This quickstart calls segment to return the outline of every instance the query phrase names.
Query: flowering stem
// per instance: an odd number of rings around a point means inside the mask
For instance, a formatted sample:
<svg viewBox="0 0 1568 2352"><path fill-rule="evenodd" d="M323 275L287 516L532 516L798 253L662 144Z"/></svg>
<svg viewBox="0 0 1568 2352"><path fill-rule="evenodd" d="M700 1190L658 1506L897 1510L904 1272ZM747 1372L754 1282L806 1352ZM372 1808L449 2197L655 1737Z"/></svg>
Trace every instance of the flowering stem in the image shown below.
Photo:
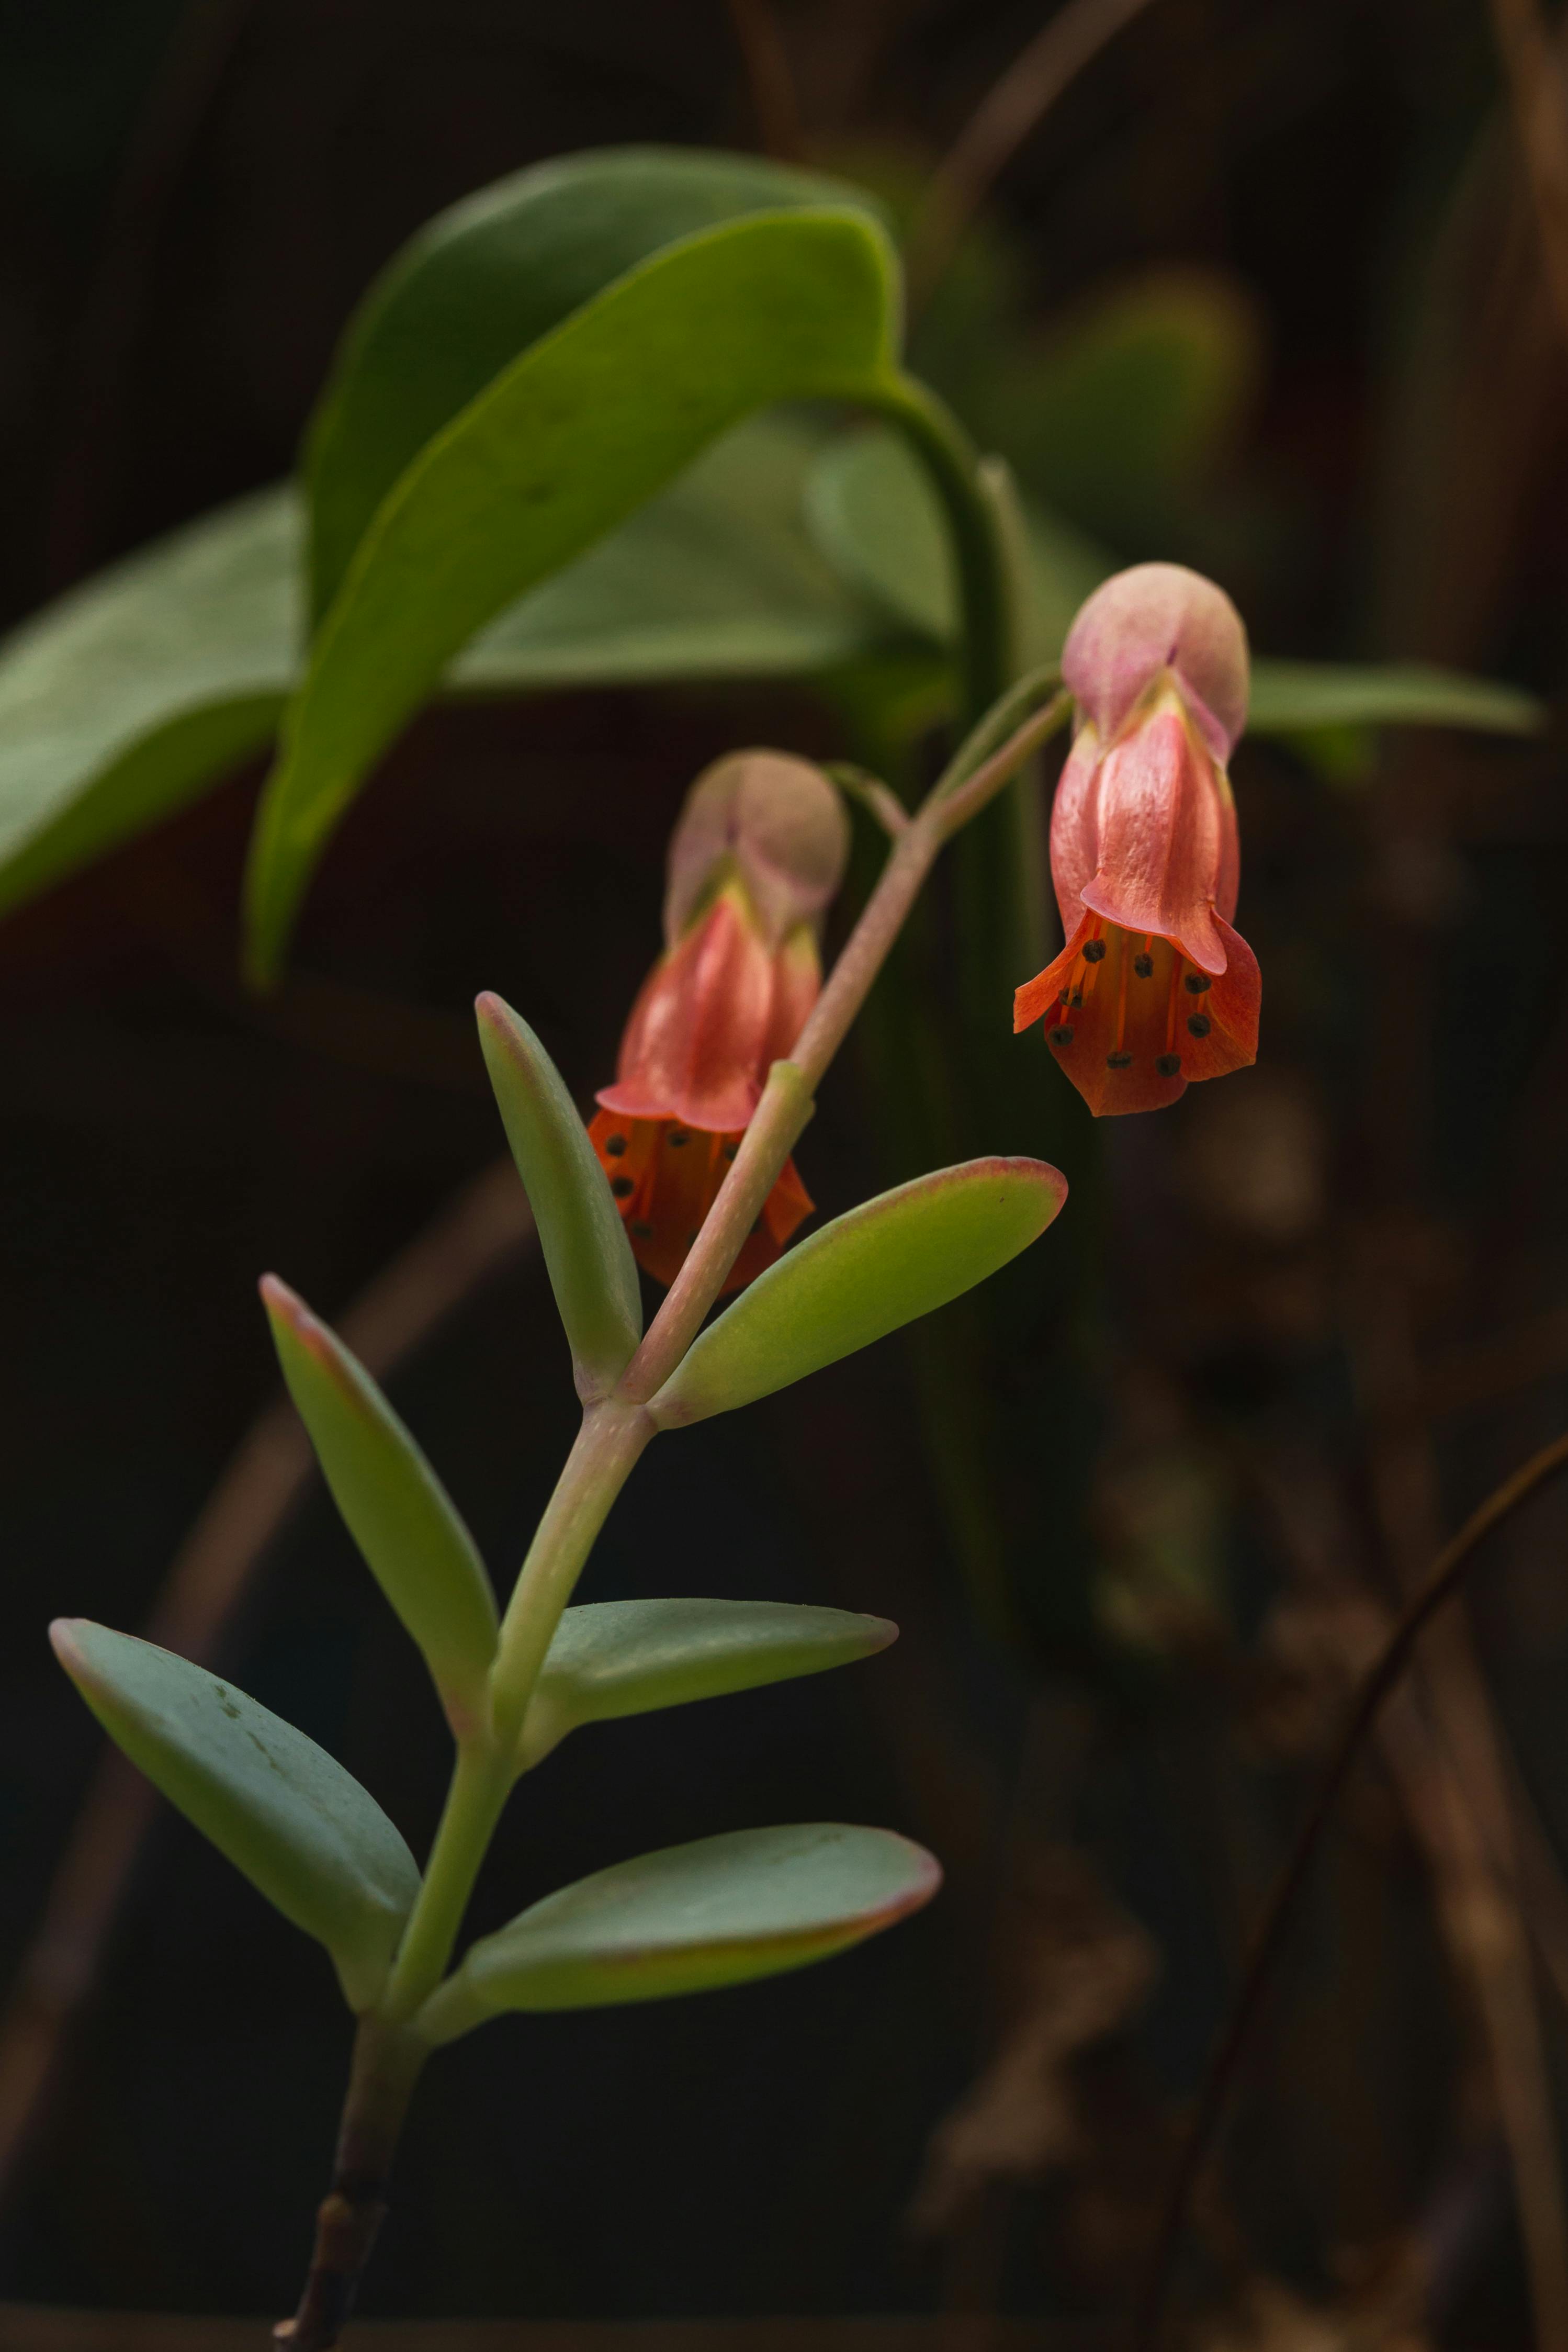
<svg viewBox="0 0 1568 2352"><path fill-rule="evenodd" d="M610 1509L655 1428L645 1405L684 1356L718 1294L812 1109L814 1090L862 1003L942 846L1001 790L1068 714L1052 670L1023 682L985 725L974 730L895 841L882 876L831 971L789 1060L777 1062L714 1204L649 1330L612 1396L591 1404L522 1567L503 1620L490 1680L490 1723L459 1750L448 1798L393 1971L377 2011L361 2027L332 2189L322 2207L317 2253L297 2318L278 2338L298 2352L322 2352L335 2342L384 2208L384 2181L402 2112L427 2046L419 2032L419 2011L441 1983L493 1831L517 1775L517 1735L563 1611ZM339 2185L361 2113L376 2121L374 2179L358 2203Z"/></svg>

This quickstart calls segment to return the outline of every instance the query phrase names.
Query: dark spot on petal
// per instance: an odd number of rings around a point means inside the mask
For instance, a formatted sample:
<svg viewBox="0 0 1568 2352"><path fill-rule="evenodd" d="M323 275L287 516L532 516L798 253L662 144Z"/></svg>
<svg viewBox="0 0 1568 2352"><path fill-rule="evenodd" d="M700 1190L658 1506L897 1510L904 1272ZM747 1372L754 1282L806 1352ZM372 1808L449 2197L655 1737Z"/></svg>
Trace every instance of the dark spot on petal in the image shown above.
<svg viewBox="0 0 1568 2352"><path fill-rule="evenodd" d="M684 1147L690 1139L688 1132L672 1130L669 1134L667 1139L670 1145L675 1148Z"/></svg>
<svg viewBox="0 0 1568 2352"><path fill-rule="evenodd" d="M1071 1024L1063 1024L1054 1028L1048 1033L1050 1043L1054 1048L1061 1048L1071 1045L1074 1037L1074 1030Z"/></svg>
<svg viewBox="0 0 1568 2352"><path fill-rule="evenodd" d="M622 1156L627 1149L627 1138L619 1134L613 1134L604 1139L604 1149L610 1155L617 1157Z"/></svg>
<svg viewBox="0 0 1568 2352"><path fill-rule="evenodd" d="M1155 1070L1161 1077L1170 1078L1179 1074L1181 1067L1181 1056L1173 1053L1164 1053L1155 1058Z"/></svg>
<svg viewBox="0 0 1568 2352"><path fill-rule="evenodd" d="M611 1188L614 1196L619 1199L628 1198L633 1193L636 1188L632 1179L624 1175L612 1178Z"/></svg>
<svg viewBox="0 0 1568 2352"><path fill-rule="evenodd" d="M737 1156L738 1146L732 1142L723 1145L723 1156L726 1160L733 1161Z"/></svg>
<svg viewBox="0 0 1568 2352"><path fill-rule="evenodd" d="M1185 980L1185 985L1189 993L1201 994L1207 992L1212 986L1212 980L1208 974L1197 971L1187 971Z"/></svg>
<svg viewBox="0 0 1568 2352"><path fill-rule="evenodd" d="M633 1221L629 1227L630 1232L636 1239L650 1240L653 1235L653 1226L645 1221Z"/></svg>
<svg viewBox="0 0 1568 2352"><path fill-rule="evenodd" d="M1153 956L1146 952L1141 952L1134 958L1134 971L1138 977L1145 979L1153 975Z"/></svg>
<svg viewBox="0 0 1568 2352"><path fill-rule="evenodd" d="M1106 947L1104 941L1099 939L1092 939L1085 943L1081 952L1085 961L1092 964L1103 960L1106 954Z"/></svg>
<svg viewBox="0 0 1568 2352"><path fill-rule="evenodd" d="M1187 1018L1186 1028L1194 1037L1200 1038L1207 1036L1210 1032L1212 1024L1208 1015L1202 1013L1195 1013Z"/></svg>
<svg viewBox="0 0 1568 2352"><path fill-rule="evenodd" d="M1124 1050L1113 1052L1107 1056L1107 1067L1113 1069L1122 1069L1131 1066L1134 1058L1131 1053Z"/></svg>

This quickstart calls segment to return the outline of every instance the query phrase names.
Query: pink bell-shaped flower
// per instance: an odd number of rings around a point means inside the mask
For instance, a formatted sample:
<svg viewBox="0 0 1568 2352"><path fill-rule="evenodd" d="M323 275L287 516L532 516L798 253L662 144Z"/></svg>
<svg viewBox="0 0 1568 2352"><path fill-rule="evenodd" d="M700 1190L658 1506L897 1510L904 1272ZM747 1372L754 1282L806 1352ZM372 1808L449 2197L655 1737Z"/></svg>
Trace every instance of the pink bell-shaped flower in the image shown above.
<svg viewBox="0 0 1568 2352"><path fill-rule="evenodd" d="M1225 762L1246 721L1249 656L1243 625L1230 600L1212 583L1180 566L1150 562L1113 576L1083 605L1065 643L1061 671L1078 708L1075 737L1057 789L1051 828L1051 874L1067 942L1061 956L1015 994L1015 1032L1043 1017L1049 1044L1096 1117L1157 1108L1176 1099L1187 1084L1250 1065L1256 1055L1261 979L1251 950L1232 927L1239 879L1239 835Z"/></svg>

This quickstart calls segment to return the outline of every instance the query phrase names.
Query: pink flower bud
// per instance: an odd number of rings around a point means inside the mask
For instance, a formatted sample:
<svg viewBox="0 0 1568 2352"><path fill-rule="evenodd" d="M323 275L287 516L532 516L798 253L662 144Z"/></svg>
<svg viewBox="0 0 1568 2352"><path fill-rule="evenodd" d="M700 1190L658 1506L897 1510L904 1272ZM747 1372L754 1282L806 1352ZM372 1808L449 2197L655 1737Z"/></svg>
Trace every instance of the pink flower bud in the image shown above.
<svg viewBox="0 0 1568 2352"><path fill-rule="evenodd" d="M841 796L822 772L802 760L765 749L728 755L709 766L693 784L671 840L664 912L665 945L673 948L701 902L733 871L744 886L758 926L770 946L778 944L800 923L817 921L840 887L848 855L851 831Z"/></svg>

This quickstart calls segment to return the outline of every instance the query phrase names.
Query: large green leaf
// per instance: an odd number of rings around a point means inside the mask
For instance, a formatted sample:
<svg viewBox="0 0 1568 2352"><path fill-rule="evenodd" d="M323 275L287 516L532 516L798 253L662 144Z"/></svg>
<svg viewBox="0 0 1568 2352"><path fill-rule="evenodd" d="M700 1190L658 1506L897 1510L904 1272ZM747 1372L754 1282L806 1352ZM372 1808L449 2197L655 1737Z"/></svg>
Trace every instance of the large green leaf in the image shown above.
<svg viewBox="0 0 1568 2352"><path fill-rule="evenodd" d="M295 675L298 507L291 492L277 489L230 506L132 557L47 608L0 646L0 908L7 908L171 814L271 739Z"/></svg>
<svg viewBox="0 0 1568 2352"><path fill-rule="evenodd" d="M299 672L301 507L292 486L235 503L160 541L47 608L0 646L0 912L173 813L270 740ZM804 479L830 434L822 422L794 415L749 418L701 456L676 483L482 632L445 674L443 692L462 697L727 677L800 675L858 660L886 635L885 619L845 587L813 544L801 518Z"/></svg>
<svg viewBox="0 0 1568 2352"><path fill-rule="evenodd" d="M1540 700L1521 688L1427 665L1329 665L1264 658L1253 662L1248 731L1265 734L1308 733L1315 730L1403 724L1439 726L1500 733L1527 734L1541 731L1548 717Z"/></svg>
<svg viewBox="0 0 1568 2352"><path fill-rule="evenodd" d="M1040 1160L998 1158L978 1160L914 1180L850 1211L790 1251L749 1286L698 1339L648 1407L660 1426L683 1424L750 1402L850 1354L969 1290L1035 1241L1060 1212L1068 1188L1059 1171Z"/></svg>
<svg viewBox="0 0 1568 2352"><path fill-rule="evenodd" d="M642 1337L642 1312L637 1272L623 1223L583 1124L561 1077L531 1028L497 996L485 992L476 1003L481 1044L510 1145L534 1215L552 1287L572 1355L579 1392L585 1402L605 1395L624 1369Z"/></svg>
<svg viewBox="0 0 1568 2352"><path fill-rule="evenodd" d="M50 1630L56 1654L104 1728L147 1777L290 1920L328 1947L351 2008L361 2011L378 1997L419 1883L419 1873L403 1840L361 1785L306 1736L212 1673L172 1654L85 1620L57 1620Z"/></svg>
<svg viewBox="0 0 1568 2352"><path fill-rule="evenodd" d="M944 647L954 644L959 627L959 608L947 530L929 475L904 440L883 425L839 436L824 449L810 474L805 501L807 518L820 548L843 578L901 625ZM1020 503L1030 569L1031 640L1022 653L1030 664L1054 657L1081 604L1114 567L1113 560L1070 526L1024 499Z"/></svg>
<svg viewBox="0 0 1568 2352"><path fill-rule="evenodd" d="M717 678L802 675L856 659L886 639L889 628L880 608L855 594L824 560L804 525L803 495L810 467L831 435L822 419L789 414L749 418L704 451L673 486L631 515L614 531L501 615L467 647L445 676L445 691L469 695Z"/></svg>
<svg viewBox="0 0 1568 2352"><path fill-rule="evenodd" d="M286 1381L341 1515L391 1604L423 1654L455 1730L460 1735L482 1720L489 1666L497 1645L497 1612L489 1580L468 1530L415 1441L362 1365L285 1284L267 1275L260 1286Z"/></svg>
<svg viewBox="0 0 1568 2352"><path fill-rule="evenodd" d="M642 2000L726 1986L797 1968L852 1946L924 1905L941 1884L938 1865L925 1850L889 1832L831 1823L731 1832L647 1854L605 1870L542 1899L500 1931L474 1944L453 1978L424 2005L418 2025L433 2042L447 2042L489 2016L511 2010L550 2011Z"/></svg>
<svg viewBox="0 0 1568 2352"><path fill-rule="evenodd" d="M312 511L311 583L314 613L325 613L380 502L433 437L524 352L622 276L668 245L747 215L798 207L870 206L870 199L848 184L757 157L689 150L627 147L577 154L530 167L463 201L425 226L389 265L361 304L344 339L310 433L306 471Z"/></svg>
<svg viewBox="0 0 1568 2352"><path fill-rule="evenodd" d="M773 403L816 396L873 396L892 383L894 278L890 249L864 214L808 210L747 218L668 247L608 288L508 367L423 451L382 503L317 638L309 673L285 721L283 750L258 816L246 888L250 971L260 981L275 976L298 899L326 841L372 761L430 691L451 658L499 610L561 567L681 471L702 448L742 416Z"/></svg>
<svg viewBox="0 0 1568 2352"><path fill-rule="evenodd" d="M532 1766L571 1730L587 1722L626 1717L815 1673L873 1654L896 1638L897 1628L889 1620L817 1606L726 1600L665 1599L587 1604L567 1609L560 1620L528 1709L521 1741L522 1761Z"/></svg>

